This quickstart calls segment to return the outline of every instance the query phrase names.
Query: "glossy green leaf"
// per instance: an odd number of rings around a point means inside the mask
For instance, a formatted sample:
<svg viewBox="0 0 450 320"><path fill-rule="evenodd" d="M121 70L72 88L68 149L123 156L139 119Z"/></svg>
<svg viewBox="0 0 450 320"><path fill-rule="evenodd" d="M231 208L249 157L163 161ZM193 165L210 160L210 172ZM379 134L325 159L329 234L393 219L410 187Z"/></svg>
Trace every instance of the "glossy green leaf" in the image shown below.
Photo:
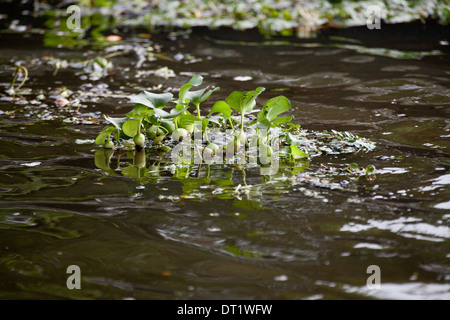
<svg viewBox="0 0 450 320"><path fill-rule="evenodd" d="M274 124L277 124L288 123L292 121L293 117L291 116L288 116L284 117L278 117L272 120L273 125Z"/></svg>
<svg viewBox="0 0 450 320"><path fill-rule="evenodd" d="M169 118L173 118L181 114L185 111L187 107L183 107L185 108L179 110L175 109L173 109L169 112L171 113L165 111L161 109L154 109L153 111L155 116L168 119Z"/></svg>
<svg viewBox="0 0 450 320"><path fill-rule="evenodd" d="M199 90L193 91L188 91L185 95L184 99L194 104L195 105L197 105L203 102L209 98L213 92L220 90L219 86L217 88L206 91L207 88Z"/></svg>
<svg viewBox="0 0 450 320"><path fill-rule="evenodd" d="M203 121L202 120L192 115L181 115L178 119L178 125L183 128L188 126L198 121L199 122Z"/></svg>
<svg viewBox="0 0 450 320"><path fill-rule="evenodd" d="M209 120L207 118L203 118L202 120L201 118L202 124L202 131L204 132L208 126L209 124Z"/></svg>
<svg viewBox="0 0 450 320"><path fill-rule="evenodd" d="M103 115L104 119L106 120L115 126L117 129L122 130L122 126L128 119L128 117L114 118L110 117L106 115Z"/></svg>
<svg viewBox="0 0 450 320"><path fill-rule="evenodd" d="M112 126L108 126L103 129L97 137L95 141L95 144L104 144L106 139L108 138L113 130L115 130L115 127Z"/></svg>
<svg viewBox="0 0 450 320"><path fill-rule="evenodd" d="M178 103L184 103L185 99L186 101L186 95L193 86L200 86L203 81L203 77L199 75L194 75L187 84L183 85L180 89L179 94L179 99Z"/></svg>
<svg viewBox="0 0 450 320"><path fill-rule="evenodd" d="M253 91L250 91L245 94L242 107L244 112L248 113L252 111L256 104L256 98L266 89L263 87L259 87Z"/></svg>
<svg viewBox="0 0 450 320"><path fill-rule="evenodd" d="M132 111L126 114L127 117L132 118L139 118L137 119L143 118L151 112L146 105L140 104L136 104L132 110Z"/></svg>
<svg viewBox="0 0 450 320"><path fill-rule="evenodd" d="M213 106L209 114L219 113L223 115L224 117L229 118L231 115L231 109L229 105L224 101L217 101Z"/></svg>
<svg viewBox="0 0 450 320"><path fill-rule="evenodd" d="M151 108L161 108L165 107L168 102L174 97L171 93L160 93L160 94L144 91L139 94L131 97L130 96L130 101L137 104L141 104Z"/></svg>
<svg viewBox="0 0 450 320"><path fill-rule="evenodd" d="M242 112L242 101L244 98L244 93L239 91L233 91L226 99L226 101L231 108L240 113Z"/></svg>
<svg viewBox="0 0 450 320"><path fill-rule="evenodd" d="M201 103L207 100L211 95L211 94L220 90L220 87L216 87L216 88L209 90L205 93L202 96L200 100L200 104Z"/></svg>
<svg viewBox="0 0 450 320"><path fill-rule="evenodd" d="M206 88L204 89L194 91L190 91L186 92L184 99L194 104L198 104L201 102L201 98L204 93L206 90Z"/></svg>
<svg viewBox="0 0 450 320"><path fill-rule="evenodd" d="M309 157L310 156L306 153L297 148L296 146L291 144L290 147L290 153L293 158L295 160Z"/></svg>
<svg viewBox="0 0 450 320"><path fill-rule="evenodd" d="M258 87L256 90L250 91L246 93L238 91L233 92L226 98L226 102L235 110L240 113L247 113L253 110L256 104L256 98L266 89L262 87Z"/></svg>
<svg viewBox="0 0 450 320"><path fill-rule="evenodd" d="M271 123L277 124L292 121L285 117L281 117L284 119L278 120L276 118L277 116L289 110L291 107L290 101L286 97L282 96L277 96L267 101L257 116L257 120L261 122L264 118L273 122Z"/></svg>
<svg viewBox="0 0 450 320"><path fill-rule="evenodd" d="M278 115L283 113L287 111L291 108L291 105L289 99L284 96L278 96L273 98L266 102L265 106L267 107L267 119L271 120L278 116Z"/></svg>
<svg viewBox="0 0 450 320"><path fill-rule="evenodd" d="M139 129L140 121L138 120L128 120L123 124L122 129L125 134L130 137L135 137Z"/></svg>

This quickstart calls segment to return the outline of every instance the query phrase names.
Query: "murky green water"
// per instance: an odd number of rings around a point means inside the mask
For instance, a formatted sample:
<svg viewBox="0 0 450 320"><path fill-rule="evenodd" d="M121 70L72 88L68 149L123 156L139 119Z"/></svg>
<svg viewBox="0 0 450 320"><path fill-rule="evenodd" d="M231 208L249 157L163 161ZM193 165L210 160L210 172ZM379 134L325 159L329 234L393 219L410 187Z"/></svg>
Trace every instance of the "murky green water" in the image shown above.
<svg viewBox="0 0 450 320"><path fill-rule="evenodd" d="M0 297L6 299L24 298L165 299L308 299L389 298L450 299L450 83L448 34L443 27L432 33L398 27L384 31L384 37L366 29L326 32L317 39L290 42L266 40L251 32L241 33L197 31L187 37L179 34L153 36L165 58L144 62L139 71L147 71L147 75L136 76L137 55L132 53L111 58L114 68L110 75L97 81L86 80L73 69L60 69L56 75L48 57L77 60L96 55L88 51L44 48L41 36L1 35L0 82L3 91L11 81L14 62L20 61L29 68L30 78L25 87L33 89L31 94L12 98L6 95L0 96ZM162 90L178 90L195 72L204 76L205 83L222 87L213 98L222 100L232 91L266 87L265 100L281 93L291 100L296 123L308 129L349 131L376 142L380 149L366 154L331 155L314 158L307 169L290 179L267 179L255 168L244 170L229 166L193 167L175 170L157 163L156 158L148 157L141 178L127 177L123 169L134 164L132 155L105 154L91 143L101 129L101 114L121 116L131 108L126 97L162 84ZM376 179L317 175L323 167L346 167L350 162L364 167L372 163L377 168ZM60 93L50 93L61 86L74 92L68 100L79 99L79 113L75 107L60 109L54 104ZM66 286L68 265L78 265L82 271L81 290L69 290ZM381 271L381 289L367 289L366 284L369 265L378 265ZM173 70L177 77L160 78L150 71L166 66ZM125 42L145 46L145 41L130 33Z"/></svg>

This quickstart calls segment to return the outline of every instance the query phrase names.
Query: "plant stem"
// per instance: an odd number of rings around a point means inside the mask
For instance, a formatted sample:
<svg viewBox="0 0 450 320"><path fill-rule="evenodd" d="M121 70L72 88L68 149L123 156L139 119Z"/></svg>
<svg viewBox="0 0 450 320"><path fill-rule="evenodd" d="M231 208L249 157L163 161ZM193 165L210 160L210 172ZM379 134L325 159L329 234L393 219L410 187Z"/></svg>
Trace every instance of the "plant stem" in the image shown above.
<svg viewBox="0 0 450 320"><path fill-rule="evenodd" d="M28 77L28 71L25 67L21 66L18 66L16 72L16 73L14 80L15 83L15 80L19 71L22 70L24 73L24 78L23 80L16 89L17 90L21 88L27 79Z"/></svg>
<svg viewBox="0 0 450 320"><path fill-rule="evenodd" d="M10 90L13 89L15 83L17 78L19 69L17 67L11 84L10 89Z"/></svg>
<svg viewBox="0 0 450 320"><path fill-rule="evenodd" d="M141 132L141 128L143 119L143 117L140 117L139 119L138 134L142 133Z"/></svg>
<svg viewBox="0 0 450 320"><path fill-rule="evenodd" d="M235 131L235 129L232 122L231 117L228 117L228 120L230 125L233 130L234 133Z"/></svg>
<svg viewBox="0 0 450 320"><path fill-rule="evenodd" d="M165 127L161 126L157 127L166 132L166 136L169 132L170 131L165 128Z"/></svg>
<svg viewBox="0 0 450 320"><path fill-rule="evenodd" d="M195 105L197 110L197 114L199 118L201 117L200 112L200 110L199 105L201 104L197 104Z"/></svg>
<svg viewBox="0 0 450 320"><path fill-rule="evenodd" d="M10 94L14 95L15 91L21 88L27 79L28 77L28 70L24 67L19 65L19 66L16 67L16 70L10 87L8 91L10 92ZM17 77L20 71L23 71L24 75L24 79L23 80L15 90L14 87Z"/></svg>

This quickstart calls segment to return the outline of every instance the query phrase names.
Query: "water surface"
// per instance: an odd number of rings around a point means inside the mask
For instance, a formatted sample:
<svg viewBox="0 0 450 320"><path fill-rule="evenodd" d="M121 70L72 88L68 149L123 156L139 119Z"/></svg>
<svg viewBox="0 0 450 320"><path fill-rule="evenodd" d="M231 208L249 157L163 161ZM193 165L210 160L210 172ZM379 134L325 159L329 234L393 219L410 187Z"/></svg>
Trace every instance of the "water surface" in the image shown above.
<svg viewBox="0 0 450 320"><path fill-rule="evenodd" d="M199 29L190 34L155 34L152 39L165 57L143 63L136 76L138 57L132 53L111 58L115 68L108 77L93 82L69 67L53 75L54 67L44 57L78 60L97 54L87 50L52 49L42 46L42 36L1 34L0 84L6 90L13 74L13 63L20 61L29 68L30 78L25 85L32 93L14 98L4 95L0 97L0 296L7 299L77 298L110 299L440 299L450 299L450 93L448 33L442 27L432 31L416 27L412 30L405 26L384 29L382 34L364 28L324 32L315 40L265 39L253 32L207 31ZM255 168L244 170L230 166L192 167L176 171L158 165L151 156L147 160L148 177L141 179L125 176L122 169L134 163L131 155L111 155L110 171L98 168L100 151L92 142L101 129L101 113L120 117L132 108L126 97L162 85L161 89L175 92L195 73L203 75L205 84L222 87L213 100L224 99L232 90L250 90L260 86L267 87L261 102L281 93L291 100L295 122L308 129L349 131L376 142L379 148L373 152L342 155L328 155L314 158L307 169L288 181L267 179ZM377 168L375 180L360 178L307 177L324 166L342 168L351 163L366 166L372 163ZM67 290L66 267L78 264L82 273L82 290ZM74 92L68 99L79 99L80 108L58 109L54 102L61 94L61 86ZM371 290L366 287L367 267L375 264L381 268L381 290ZM152 72L161 67L172 69L177 77L160 78ZM147 45L137 35L130 33L125 38L125 43Z"/></svg>

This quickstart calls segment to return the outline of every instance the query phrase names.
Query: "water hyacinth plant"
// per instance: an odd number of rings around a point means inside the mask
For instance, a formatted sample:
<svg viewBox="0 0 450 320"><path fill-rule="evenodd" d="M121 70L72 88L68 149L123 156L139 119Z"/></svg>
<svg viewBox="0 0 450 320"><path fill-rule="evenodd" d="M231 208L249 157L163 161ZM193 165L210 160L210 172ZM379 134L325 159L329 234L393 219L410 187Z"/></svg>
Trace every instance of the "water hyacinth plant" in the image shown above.
<svg viewBox="0 0 450 320"><path fill-rule="evenodd" d="M115 118L104 115L104 119L109 123L96 138L95 143L107 149L129 150L134 149L141 151L145 146L156 153L170 154L174 163L203 163L210 164L215 163L265 165L275 165L281 159L291 165L300 160L324 154L346 153L372 150L376 147L374 143L350 133L333 131L317 132L301 129L300 125L292 123L294 117L283 115L291 109L291 103L286 96L277 96L270 99L262 106L255 117L258 96L264 92L265 88L259 87L248 92L234 91L223 101L215 102L207 115L201 115L200 104L206 101L218 88L191 91L191 88L202 85L203 79L200 75L194 75L187 84L183 85L179 90L177 99L170 93L153 93L145 91L130 98L135 107L123 117ZM194 114L188 110L191 106L195 107Z"/></svg>

